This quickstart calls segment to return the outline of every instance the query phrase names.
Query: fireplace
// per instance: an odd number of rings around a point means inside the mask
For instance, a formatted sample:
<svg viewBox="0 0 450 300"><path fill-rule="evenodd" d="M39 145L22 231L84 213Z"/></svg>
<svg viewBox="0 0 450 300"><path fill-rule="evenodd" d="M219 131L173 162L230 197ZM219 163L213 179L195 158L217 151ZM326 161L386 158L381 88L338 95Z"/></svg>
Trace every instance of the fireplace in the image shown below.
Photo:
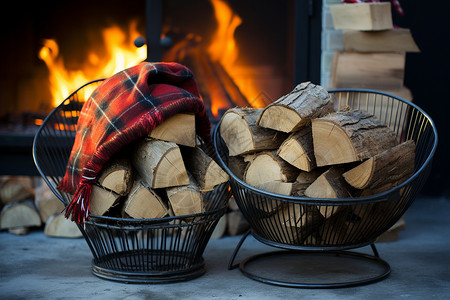
<svg viewBox="0 0 450 300"><path fill-rule="evenodd" d="M110 75L126 65L117 66L102 74L95 71L93 67L97 64L107 64L106 59L110 56L116 59L123 56L106 50L104 34L105 29L120 28L123 34L122 38L113 39L108 43L125 44L131 52L138 53L134 61L176 61L184 64L194 72L213 124L217 122L224 111L232 106L264 106L290 91L295 84L307 80L320 82L321 1L239 1L235 0L221 1L204 0L192 2L175 0L143 0L124 6L122 1L49 1L42 3L29 3L25 9L14 2L9 12L15 15L15 24L5 23L7 18L2 18L2 28L10 28L4 35L5 47L1 47L3 72L1 80L0 98L2 102L0 110L1 158L1 175L37 175L30 153L34 134L45 116L71 92L88 81ZM44 58L44 54L53 56L53 64L62 63L70 76L67 81L73 84L57 97L51 88L51 72ZM235 43L235 52L212 52L214 42L221 51ZM136 42L148 41L149 47L137 48L133 43L138 36L143 37ZM79 82L71 78L83 67L86 72ZM228 16L220 17L218 11L224 11L224 6L229 7ZM234 39L223 43L213 40L217 37ZM53 77L65 77L56 72ZM218 18L226 18L220 23Z"/></svg>

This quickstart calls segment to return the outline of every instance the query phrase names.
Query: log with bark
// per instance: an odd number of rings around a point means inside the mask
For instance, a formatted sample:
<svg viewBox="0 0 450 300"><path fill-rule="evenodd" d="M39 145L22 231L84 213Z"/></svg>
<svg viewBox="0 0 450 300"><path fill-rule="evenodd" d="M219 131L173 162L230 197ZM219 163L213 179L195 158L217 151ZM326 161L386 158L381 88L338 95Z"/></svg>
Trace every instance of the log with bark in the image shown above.
<svg viewBox="0 0 450 300"><path fill-rule="evenodd" d="M316 160L317 166L323 166L341 164L364 160L393 147L397 144L397 138L395 133L388 127L384 125L373 115L360 111L347 111L334 113L328 115L317 119L312 120L312 126L314 153Z"/></svg>
<svg viewBox="0 0 450 300"><path fill-rule="evenodd" d="M168 214L168 209L166 205L158 194L142 182L140 178L139 178L134 181L133 186L123 206L123 216L139 219L145 219L162 218Z"/></svg>
<svg viewBox="0 0 450 300"><path fill-rule="evenodd" d="M150 132L149 137L156 139L172 142L177 144L186 146L195 147L196 143L195 118L195 114L177 114L172 117L168 119L161 124L155 128Z"/></svg>
<svg viewBox="0 0 450 300"><path fill-rule="evenodd" d="M144 139L138 143L132 154L132 164L144 182L151 188L162 188L189 184L189 180L181 154L178 144L155 139Z"/></svg>
<svg viewBox="0 0 450 300"><path fill-rule="evenodd" d="M186 167L195 180L199 188L202 193L206 192L211 191L218 185L223 183L229 180L228 174L209 156L199 147L185 147L181 148L184 161Z"/></svg>
<svg viewBox="0 0 450 300"><path fill-rule="evenodd" d="M204 208L203 197L197 184L195 180L192 176L189 176L189 184L187 185L171 187L166 189L168 199L173 212L175 216L190 215L204 212Z"/></svg>
<svg viewBox="0 0 450 300"><path fill-rule="evenodd" d="M276 154L292 165L301 170L308 171L308 172L312 170L316 167L316 163L314 153L311 126L306 126L295 132L292 134L282 143Z"/></svg>
<svg viewBox="0 0 450 300"><path fill-rule="evenodd" d="M4 176L0 181L0 201L4 204L16 201L18 201L33 197L34 193L31 180L29 177L21 176Z"/></svg>
<svg viewBox="0 0 450 300"><path fill-rule="evenodd" d="M277 149L287 136L284 134L274 130L260 127L256 123L257 119L262 111L262 109L244 108L235 108L227 110L221 120L220 133L224 141L228 148L230 156L240 155L257 151Z"/></svg>
<svg viewBox="0 0 450 300"><path fill-rule="evenodd" d="M22 200L8 203L2 209L0 215L0 229L10 229L34 227L38 227L42 225L42 222L39 214L32 200Z"/></svg>
<svg viewBox="0 0 450 300"><path fill-rule="evenodd" d="M127 195L130 191L133 179L133 175L131 163L127 156L121 156L110 160L103 169L100 175L98 180L98 184L107 189L113 191L118 194L122 196Z"/></svg>
<svg viewBox="0 0 450 300"><path fill-rule="evenodd" d="M262 127L289 133L296 131L307 124L312 119L320 117L329 113L333 112L334 108L333 97L322 87L309 82L305 82L296 86L293 91L274 102L264 109L258 119L257 124Z"/></svg>
<svg viewBox="0 0 450 300"><path fill-rule="evenodd" d="M66 238L79 238L83 236L76 224L65 218L64 214L56 213L48 218L47 222L45 224L44 231L45 235L53 237Z"/></svg>
<svg viewBox="0 0 450 300"><path fill-rule="evenodd" d="M276 155L276 151L265 151L257 154L249 164L245 172L244 177L244 181L250 185L257 186L271 181L290 182L294 181L297 177L300 171Z"/></svg>
<svg viewBox="0 0 450 300"><path fill-rule="evenodd" d="M376 155L370 158L354 168L344 173L343 176L349 184L358 189L368 189L374 194L386 191L400 184L409 178L414 173L415 149L415 141L409 140Z"/></svg>

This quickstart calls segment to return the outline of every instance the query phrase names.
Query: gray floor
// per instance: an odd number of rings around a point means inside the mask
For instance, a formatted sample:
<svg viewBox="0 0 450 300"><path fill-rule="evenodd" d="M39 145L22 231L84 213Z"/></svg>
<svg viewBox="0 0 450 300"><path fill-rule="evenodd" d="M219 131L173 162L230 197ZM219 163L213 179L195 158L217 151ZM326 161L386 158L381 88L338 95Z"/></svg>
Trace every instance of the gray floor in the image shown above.
<svg viewBox="0 0 450 300"><path fill-rule="evenodd" d="M263 283L247 278L239 269L227 270L228 261L241 236L228 237L217 240L211 240L206 249L204 256L207 266L206 274L196 279L186 282L166 284L126 284L104 280L92 275L90 270L91 254L83 239L61 239L46 237L40 229L25 236L17 236L4 232L0 232L0 299L186 299L356 299L450 299L450 199L439 199L419 197L405 215L406 229L401 232L397 242L377 243L377 248L381 257L391 265L392 273L387 279L364 286L333 289L301 289L281 287ZM237 262L250 255L275 250L258 242L251 235L244 243L237 258ZM365 247L354 251L370 253L370 247Z"/></svg>

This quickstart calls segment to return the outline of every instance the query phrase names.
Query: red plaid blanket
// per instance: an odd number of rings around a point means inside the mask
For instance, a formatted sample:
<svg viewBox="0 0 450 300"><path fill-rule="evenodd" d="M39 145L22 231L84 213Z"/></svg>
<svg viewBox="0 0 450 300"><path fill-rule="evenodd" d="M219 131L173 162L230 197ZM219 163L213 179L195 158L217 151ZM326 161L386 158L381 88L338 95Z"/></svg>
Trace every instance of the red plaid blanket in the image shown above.
<svg viewBox="0 0 450 300"><path fill-rule="evenodd" d="M178 63L150 63L145 62L122 71L105 80L92 94L82 108L77 126L77 132L65 175L58 186L59 189L74 195L71 203L67 206L65 216L78 223L82 223L88 218L90 210L90 196L92 187L106 162L121 149L137 139L146 135L153 129L170 117L178 113L187 112L196 114L196 132L204 139L206 143L210 142L210 123L205 111L204 104L200 97L195 79L190 70Z"/></svg>

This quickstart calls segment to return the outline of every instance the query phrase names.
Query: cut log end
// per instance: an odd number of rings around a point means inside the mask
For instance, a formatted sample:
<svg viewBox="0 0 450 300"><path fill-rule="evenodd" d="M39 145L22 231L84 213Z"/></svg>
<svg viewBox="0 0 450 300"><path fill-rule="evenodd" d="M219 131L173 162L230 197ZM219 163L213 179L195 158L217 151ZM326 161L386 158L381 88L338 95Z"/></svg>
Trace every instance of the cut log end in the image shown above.
<svg viewBox="0 0 450 300"><path fill-rule="evenodd" d="M305 125L310 121L307 119L303 119L299 116L297 112L288 107L277 105L275 106L271 106L266 109L258 121L258 125L262 127L272 129L283 132L288 133L292 132Z"/></svg>

